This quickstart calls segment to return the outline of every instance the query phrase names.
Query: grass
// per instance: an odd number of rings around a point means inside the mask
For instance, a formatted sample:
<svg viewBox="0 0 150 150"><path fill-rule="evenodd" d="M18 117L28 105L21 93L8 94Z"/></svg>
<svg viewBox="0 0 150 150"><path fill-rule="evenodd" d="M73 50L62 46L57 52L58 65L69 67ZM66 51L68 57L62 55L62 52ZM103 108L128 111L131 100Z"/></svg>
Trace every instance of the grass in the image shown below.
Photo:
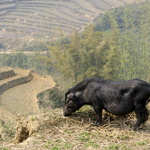
<svg viewBox="0 0 150 150"><path fill-rule="evenodd" d="M34 121L36 124L39 120L39 130L35 133L29 138L25 141L23 143L9 146L4 144L5 148L11 149L16 148L21 149L26 148L40 150L80 150L138 150L136 149L144 150L148 150L150 147L150 120L147 121L146 125L141 128L136 132L132 130L132 128L135 122L135 117L134 113L129 115L125 117L117 117L109 114L103 111L104 117L104 122L102 126L98 127L92 125L95 119L95 115L91 107L84 107L73 116L64 118L62 115L62 109L50 110L47 112L40 114L30 116L28 122L34 126Z"/></svg>

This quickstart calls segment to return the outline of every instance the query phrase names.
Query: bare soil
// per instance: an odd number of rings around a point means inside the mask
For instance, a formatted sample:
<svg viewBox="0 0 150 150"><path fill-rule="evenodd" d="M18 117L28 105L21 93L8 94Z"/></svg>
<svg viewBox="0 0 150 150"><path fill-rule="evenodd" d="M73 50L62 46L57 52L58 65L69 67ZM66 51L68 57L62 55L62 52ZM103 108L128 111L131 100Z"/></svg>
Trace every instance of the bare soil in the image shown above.
<svg viewBox="0 0 150 150"><path fill-rule="evenodd" d="M32 80L26 83L22 84L19 85L9 89L0 94L0 126L5 126L5 127L14 129L16 125L16 119L19 115L28 114L39 113L38 101L36 95L37 97L37 94L45 90L52 88L55 84L51 77L49 76L42 77L36 74L35 72L31 71L32 76ZM13 69L16 74L17 75L22 77L23 76L27 74L28 70L18 69L20 68L15 68ZM0 82L6 82L7 83L8 78L7 78L3 80L0 80ZM14 80L14 77L12 77L8 79L10 80ZM4 134L0 132L0 135Z"/></svg>

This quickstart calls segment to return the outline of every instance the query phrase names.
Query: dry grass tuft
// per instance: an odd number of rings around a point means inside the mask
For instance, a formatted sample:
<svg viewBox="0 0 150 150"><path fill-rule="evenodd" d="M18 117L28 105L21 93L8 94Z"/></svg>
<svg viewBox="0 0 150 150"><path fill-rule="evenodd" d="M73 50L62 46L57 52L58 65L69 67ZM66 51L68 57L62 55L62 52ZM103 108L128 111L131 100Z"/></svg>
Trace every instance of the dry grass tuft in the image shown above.
<svg viewBox="0 0 150 150"><path fill-rule="evenodd" d="M145 126L143 126L140 130L136 132L132 130L132 128L135 122L135 117L134 113L123 117L117 117L107 113L103 111L104 117L104 122L102 126L98 127L93 125L95 118L95 114L92 108L88 107L83 107L82 109L70 117L62 117L62 110L58 109L54 110L38 115L28 117L31 121L33 125L38 119L38 132L33 133L27 140L23 142L16 145L15 144L7 145L3 146L3 148L12 149L10 150L16 149L20 149L53 150L135 150L139 149L142 150L146 150L150 149L150 121L147 122Z"/></svg>

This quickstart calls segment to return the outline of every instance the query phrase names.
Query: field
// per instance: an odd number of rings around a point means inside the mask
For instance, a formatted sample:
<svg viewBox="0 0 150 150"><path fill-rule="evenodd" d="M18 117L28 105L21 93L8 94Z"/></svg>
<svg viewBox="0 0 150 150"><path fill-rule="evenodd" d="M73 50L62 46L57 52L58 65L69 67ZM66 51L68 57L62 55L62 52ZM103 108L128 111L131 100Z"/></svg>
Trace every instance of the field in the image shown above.
<svg viewBox="0 0 150 150"><path fill-rule="evenodd" d="M83 30L85 26L92 22L98 16L102 13L111 8L118 7L127 3L135 2L135 0L126 1L124 0L120 1L118 0L114 0L110 1L106 0L98 1L100 0L90 0L92 1L81 0L80 2L76 0L72 1L68 0L30 0L32 1L24 0L1 0L0 5L0 37L1 41L0 44L0 51L4 50L6 51L15 50L19 50L29 44L36 39L44 42L45 41L55 39L59 37L61 32L65 35L72 33L75 30L79 31ZM38 42L40 41L35 41Z"/></svg>

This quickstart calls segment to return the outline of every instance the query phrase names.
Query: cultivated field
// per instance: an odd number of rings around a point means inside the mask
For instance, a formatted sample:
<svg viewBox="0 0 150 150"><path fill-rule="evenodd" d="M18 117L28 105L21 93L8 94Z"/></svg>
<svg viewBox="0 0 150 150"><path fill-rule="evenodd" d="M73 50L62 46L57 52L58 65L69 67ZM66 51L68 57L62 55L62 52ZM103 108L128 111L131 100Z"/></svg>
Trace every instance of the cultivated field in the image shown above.
<svg viewBox="0 0 150 150"><path fill-rule="evenodd" d="M112 1L106 0L71 0L73 1L67 0L28 0L0 0L0 40L1 38L0 46L0 50L13 50L11 49L17 50L31 42L30 40L37 39L43 39L47 40L52 39L59 37L61 32L66 35L71 33L75 29L79 31L83 30L86 25L93 21L94 18L98 16L102 13L111 8L118 7L127 3L133 3L131 2L142 1L140 0L110 0Z"/></svg>

